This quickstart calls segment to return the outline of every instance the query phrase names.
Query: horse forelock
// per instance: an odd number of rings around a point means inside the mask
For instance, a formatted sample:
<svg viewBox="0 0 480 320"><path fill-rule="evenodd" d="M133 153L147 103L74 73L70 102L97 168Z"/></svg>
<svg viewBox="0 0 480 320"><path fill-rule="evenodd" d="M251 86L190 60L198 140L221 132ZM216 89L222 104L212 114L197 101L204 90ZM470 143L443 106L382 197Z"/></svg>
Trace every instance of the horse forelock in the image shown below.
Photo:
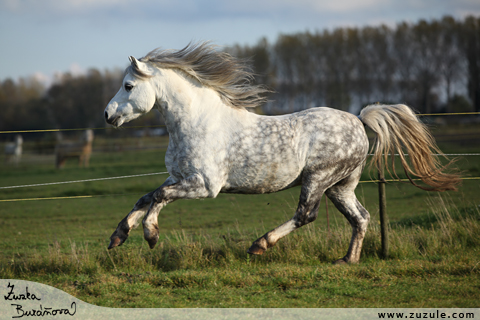
<svg viewBox="0 0 480 320"><path fill-rule="evenodd" d="M131 74L137 78L144 80L146 80L152 77L152 75L144 73L143 71L139 69L137 65L133 64L129 66L125 69L124 76L127 74Z"/></svg>
<svg viewBox="0 0 480 320"><path fill-rule="evenodd" d="M215 46L206 41L205 43L189 44L184 48L177 51L156 49L150 52L139 61L149 63L159 68L167 68L178 69L197 80L203 85L215 90L226 104L235 108L248 108L257 107L266 100L264 95L270 91L262 86L253 84L254 75L248 67L245 62L234 57L227 53L217 51ZM142 79L149 79L151 76L142 72L134 63L125 70Z"/></svg>

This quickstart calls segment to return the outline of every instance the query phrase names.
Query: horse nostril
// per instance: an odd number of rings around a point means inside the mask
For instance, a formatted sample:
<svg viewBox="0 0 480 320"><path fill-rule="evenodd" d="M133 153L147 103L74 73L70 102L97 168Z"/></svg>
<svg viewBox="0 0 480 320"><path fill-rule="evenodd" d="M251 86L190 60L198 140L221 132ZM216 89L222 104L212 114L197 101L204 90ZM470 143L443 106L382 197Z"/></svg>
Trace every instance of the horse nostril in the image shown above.
<svg viewBox="0 0 480 320"><path fill-rule="evenodd" d="M107 122L108 118L108 114L106 110L104 114L105 115L105 119Z"/></svg>

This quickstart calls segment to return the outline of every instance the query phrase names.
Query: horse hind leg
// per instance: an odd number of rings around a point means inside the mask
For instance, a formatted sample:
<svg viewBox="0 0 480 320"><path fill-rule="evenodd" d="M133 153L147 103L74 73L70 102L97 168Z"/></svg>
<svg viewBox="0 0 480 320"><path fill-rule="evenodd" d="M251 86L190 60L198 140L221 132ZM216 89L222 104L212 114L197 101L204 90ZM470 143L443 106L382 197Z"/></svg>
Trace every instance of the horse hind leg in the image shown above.
<svg viewBox="0 0 480 320"><path fill-rule="evenodd" d="M320 201L323 194L324 190L319 184L310 182L315 181L322 181L322 179L309 179L308 183L303 182L299 203L294 217L283 224L265 234L254 242L247 252L254 255L261 255L269 248L274 246L278 240L295 230L313 221L317 218Z"/></svg>
<svg viewBox="0 0 480 320"><path fill-rule="evenodd" d="M354 192L355 188L358 183L362 169L360 166L353 174L326 190L326 195L334 204L339 211L346 217L352 228L352 236L347 254L341 259L334 262L335 264L352 263L359 263L363 242L367 229L370 216L367 210L359 202Z"/></svg>

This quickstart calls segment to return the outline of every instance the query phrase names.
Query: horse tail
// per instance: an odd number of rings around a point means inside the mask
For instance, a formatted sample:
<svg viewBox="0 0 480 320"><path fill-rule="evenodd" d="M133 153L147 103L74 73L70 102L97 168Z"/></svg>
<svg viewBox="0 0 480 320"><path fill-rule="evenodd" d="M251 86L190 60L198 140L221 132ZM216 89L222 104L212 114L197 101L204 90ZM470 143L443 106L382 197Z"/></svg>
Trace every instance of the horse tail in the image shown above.
<svg viewBox="0 0 480 320"><path fill-rule="evenodd" d="M440 151L426 125L420 122L417 117L411 109L405 105L384 105L376 104L365 107L361 112L359 117L362 122L376 133L376 137L372 149L374 148L372 163L378 169L387 163L388 155L391 154L391 168L395 177L398 177L395 172L395 152L399 155L404 170L410 182L414 185L424 190L435 191L457 190L457 186L461 183L461 178L458 174L445 172L456 160L450 160ZM418 177L431 188L418 185L411 177L411 175ZM442 155L448 160L448 164L444 165L440 163L439 158L436 154ZM408 163L402 148L405 148L410 159ZM387 165L387 169L391 176L390 168Z"/></svg>

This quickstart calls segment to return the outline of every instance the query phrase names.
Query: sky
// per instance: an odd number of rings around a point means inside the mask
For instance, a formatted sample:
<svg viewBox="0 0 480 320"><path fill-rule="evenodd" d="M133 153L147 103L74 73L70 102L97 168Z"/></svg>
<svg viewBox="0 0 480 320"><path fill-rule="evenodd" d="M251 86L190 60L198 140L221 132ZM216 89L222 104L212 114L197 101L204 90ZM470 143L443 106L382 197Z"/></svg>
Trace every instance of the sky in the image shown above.
<svg viewBox="0 0 480 320"><path fill-rule="evenodd" d="M272 44L280 34L289 34L308 31L314 32L339 27L356 27L386 25L393 27L403 21L414 23L421 19L439 19L447 14L461 19L468 15L480 16L480 0L240 0L135 0L0 0L0 81L10 78L16 80L20 77L34 76L49 83L57 73L71 72L74 76L84 73L89 69L95 68L101 71L118 68L123 69L128 65L128 56L142 57L151 50L160 47L164 49L181 49L190 42L208 40L222 47L236 44L253 45L265 36Z"/></svg>

